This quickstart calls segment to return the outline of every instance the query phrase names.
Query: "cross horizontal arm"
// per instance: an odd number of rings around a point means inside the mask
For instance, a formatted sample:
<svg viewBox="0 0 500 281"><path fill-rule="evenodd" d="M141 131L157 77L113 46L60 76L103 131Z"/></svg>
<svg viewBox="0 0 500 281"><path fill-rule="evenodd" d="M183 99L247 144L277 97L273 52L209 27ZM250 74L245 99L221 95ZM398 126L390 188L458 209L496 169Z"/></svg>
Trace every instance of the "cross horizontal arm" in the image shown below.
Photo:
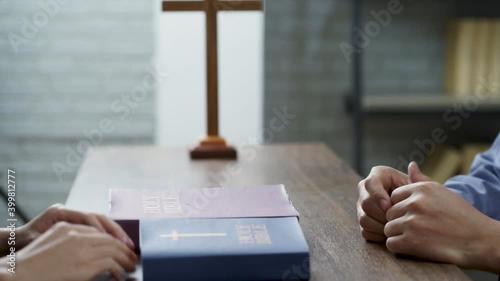
<svg viewBox="0 0 500 281"><path fill-rule="evenodd" d="M162 10L165 11L204 11L205 9L205 3L200 1L163 1L162 4Z"/></svg>
<svg viewBox="0 0 500 281"><path fill-rule="evenodd" d="M262 1L260 0L231 0L233 1L225 0L218 0L216 3L217 10L222 11L257 11L262 10Z"/></svg>
<svg viewBox="0 0 500 281"><path fill-rule="evenodd" d="M257 11L262 10L262 0L216 0L194 1L184 1L181 0L177 1L162 1L162 11L202 11L206 10L206 1L210 1L212 5L215 5L216 11Z"/></svg>

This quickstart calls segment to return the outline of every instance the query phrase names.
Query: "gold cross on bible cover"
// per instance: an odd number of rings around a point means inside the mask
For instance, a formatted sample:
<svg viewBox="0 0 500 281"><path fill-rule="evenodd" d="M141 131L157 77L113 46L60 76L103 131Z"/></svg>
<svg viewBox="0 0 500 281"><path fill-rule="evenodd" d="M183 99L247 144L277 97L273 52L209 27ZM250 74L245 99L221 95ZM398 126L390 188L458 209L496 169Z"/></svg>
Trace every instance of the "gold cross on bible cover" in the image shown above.
<svg viewBox="0 0 500 281"><path fill-rule="evenodd" d="M223 237L227 236L227 233L179 233L175 230L173 230L172 233L168 234L162 234L161 233L160 238L172 238L173 241L178 241L180 237L181 238L205 237Z"/></svg>
<svg viewBox="0 0 500 281"><path fill-rule="evenodd" d="M237 155L236 151L233 147L229 146L223 138L219 136L218 103L218 68L217 45L218 41L217 36L217 11L258 11L262 10L262 0L208 0L198 1L178 0L176 1L166 1L162 2L162 9L164 12L181 11L204 11L206 15L206 43L207 101L207 136L201 140L198 146L191 150L190 154L192 159L215 159L219 158L232 159L236 159Z"/></svg>

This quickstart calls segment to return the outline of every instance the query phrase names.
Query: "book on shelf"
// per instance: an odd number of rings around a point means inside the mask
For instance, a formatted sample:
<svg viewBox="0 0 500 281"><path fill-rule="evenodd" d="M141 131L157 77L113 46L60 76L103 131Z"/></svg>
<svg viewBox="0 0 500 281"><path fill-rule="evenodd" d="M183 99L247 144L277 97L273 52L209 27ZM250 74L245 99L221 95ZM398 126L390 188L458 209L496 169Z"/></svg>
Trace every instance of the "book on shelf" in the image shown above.
<svg viewBox="0 0 500 281"><path fill-rule="evenodd" d="M462 161L461 156L459 150L450 146L441 145L443 146L437 146L434 152L427 157L422 167L422 172L428 176L434 181L441 183L444 183L446 180L455 175L460 171Z"/></svg>
<svg viewBox="0 0 500 281"><path fill-rule="evenodd" d="M471 88L469 94L476 94L480 91L487 91L487 88L483 87L484 81L488 80L489 71L488 69L490 64L491 58L489 57L491 53L489 49L491 48L491 43L490 43L492 35L491 28L493 24L490 20L482 19L480 20L476 20L474 26L474 34L472 54L471 84Z"/></svg>
<svg viewBox="0 0 500 281"><path fill-rule="evenodd" d="M141 242L141 251L144 281L182 280L187 281L200 281L217 280L222 281L265 280L309 280L309 250L306 240L298 223L298 219L293 216L283 218L181 219L143 219L140 224Z"/></svg>
<svg viewBox="0 0 500 281"><path fill-rule="evenodd" d="M446 49L447 54L445 88L446 91L454 95L461 96L465 96L471 93L472 87L471 69L473 69L473 63L474 35L476 24L473 19L461 19L450 22L448 28L448 37Z"/></svg>
<svg viewBox="0 0 500 281"><path fill-rule="evenodd" d="M491 84L497 81L500 83L500 21L496 19L463 18L454 20L448 23L445 57L446 57L444 87L449 94L460 97L464 97L476 94L485 94L487 91L496 95L500 92L499 87L495 87ZM485 83L489 84L486 88Z"/></svg>
<svg viewBox="0 0 500 281"><path fill-rule="evenodd" d="M292 217L298 218L298 213L290 201L284 185L271 185L266 186L223 188L216 187L212 188L170 189L110 189L110 197L109 216L120 225L138 247L139 243L139 220L147 218L181 219L200 218L241 218Z"/></svg>
<svg viewBox="0 0 500 281"><path fill-rule="evenodd" d="M484 152L490 147L490 144L472 143L466 143L457 148L451 146L443 145L437 146L434 152L426 158L421 171L428 176L434 181L441 183L443 183L451 177L460 174L468 174L471 166L477 154Z"/></svg>
<svg viewBox="0 0 500 281"><path fill-rule="evenodd" d="M449 93L456 93L456 85L455 81L458 74L458 67L456 58L458 49L457 45L458 39L459 29L459 25L458 20L454 20L447 23L447 29L445 55L445 61L444 86L445 90Z"/></svg>
<svg viewBox="0 0 500 281"><path fill-rule="evenodd" d="M492 34L490 42L490 57L489 74L490 76L488 81L495 83L491 87L492 92L497 96L500 96L500 18L493 21L491 29Z"/></svg>
<svg viewBox="0 0 500 281"><path fill-rule="evenodd" d="M460 173L463 174L468 174L470 170L470 166L471 166L476 155L483 152L487 150L490 146L489 144L466 144L461 147L462 156L462 167Z"/></svg>

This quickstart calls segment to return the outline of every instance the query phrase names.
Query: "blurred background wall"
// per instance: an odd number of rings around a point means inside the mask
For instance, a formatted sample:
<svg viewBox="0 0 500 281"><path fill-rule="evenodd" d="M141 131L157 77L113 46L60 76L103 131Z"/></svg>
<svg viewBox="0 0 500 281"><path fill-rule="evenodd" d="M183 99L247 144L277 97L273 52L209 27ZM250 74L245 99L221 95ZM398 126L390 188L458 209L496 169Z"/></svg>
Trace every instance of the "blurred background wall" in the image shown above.
<svg viewBox="0 0 500 281"><path fill-rule="evenodd" d="M160 14L157 37L158 67L169 75L167 82L159 85L156 109L155 143L159 145L172 146L181 146L192 145L206 133L206 60L205 37L205 13L201 12L164 12ZM258 136L263 124L263 62L264 16L262 12L228 11L219 11L218 16L218 28L219 122L220 134L233 145L239 145L250 137Z"/></svg>
<svg viewBox="0 0 500 281"><path fill-rule="evenodd" d="M351 91L351 65L343 54L340 43L351 43L351 1L345 0L330 1L318 0L302 1L275 0L266 2L265 51L265 123L272 117L271 108L287 103L290 111L299 115L282 134L277 135L275 141L324 141L341 157L352 164L352 125L351 116L346 109L345 98ZM381 29L380 33L372 38L364 50L363 59L363 90L365 96L391 94L404 96L417 94L428 95L443 94L446 35L446 23L455 17L466 16L499 16L499 4L494 1L441 1L423 0L419 1L399 1L403 11L392 17L389 24ZM475 142L480 141L491 142L500 130L500 124L493 119L467 120L459 129L454 130L440 118L431 118L424 116L413 116L409 118L394 116L369 118L365 124L365 173L369 172L369 167L382 164L397 167L400 163L399 154L408 160L410 151L417 149L414 141L429 138L434 128L443 128L449 136L448 143L454 144L470 141ZM375 19L371 13L387 9L388 0L363 1L363 25Z"/></svg>
<svg viewBox="0 0 500 281"><path fill-rule="evenodd" d="M116 0L58 1L53 0L29 1L0 0L0 161L1 185L5 187L7 167L15 168L17 173L17 199L30 216L34 216L51 204L65 201L85 151L91 141L97 145L120 144L152 144L154 137L154 109L155 91L138 89L145 77L150 76L154 52L154 17L155 13L153 1ZM130 99L134 90L138 99ZM4 214L5 209L1 207L0 214Z"/></svg>

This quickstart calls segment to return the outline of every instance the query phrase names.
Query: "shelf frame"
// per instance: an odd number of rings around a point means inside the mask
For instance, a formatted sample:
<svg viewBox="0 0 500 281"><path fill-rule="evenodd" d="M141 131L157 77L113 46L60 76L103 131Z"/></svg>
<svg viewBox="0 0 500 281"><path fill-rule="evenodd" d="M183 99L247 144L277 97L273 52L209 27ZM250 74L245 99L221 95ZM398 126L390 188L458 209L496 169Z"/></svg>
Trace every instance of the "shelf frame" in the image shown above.
<svg viewBox="0 0 500 281"><path fill-rule="evenodd" d="M353 132L353 161L354 169L362 176L364 172L364 144L363 140L364 134L364 115L362 111L362 106L361 102L363 93L362 84L362 66L363 48L360 48L353 53L352 62L352 94L351 92L352 97L351 101ZM351 40L351 45L356 49L356 27L361 29L362 17L362 0L351 0L352 8L352 17Z"/></svg>

